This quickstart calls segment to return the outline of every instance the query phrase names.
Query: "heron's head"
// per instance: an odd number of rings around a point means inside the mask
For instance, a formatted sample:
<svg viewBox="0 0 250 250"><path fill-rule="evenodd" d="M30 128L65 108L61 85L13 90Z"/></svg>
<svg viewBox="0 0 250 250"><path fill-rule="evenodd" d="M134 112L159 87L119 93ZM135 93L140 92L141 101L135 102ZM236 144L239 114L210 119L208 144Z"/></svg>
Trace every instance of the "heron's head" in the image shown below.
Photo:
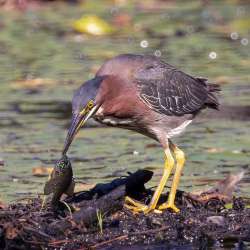
<svg viewBox="0 0 250 250"><path fill-rule="evenodd" d="M67 152L69 147L75 136L79 130L86 122L89 119L93 116L100 106L100 104L96 102L96 97L102 81L103 81L104 77L100 76L101 77L96 77L86 82L78 88L74 94L72 101L72 118L71 123L65 142L63 150L63 154L64 156Z"/></svg>

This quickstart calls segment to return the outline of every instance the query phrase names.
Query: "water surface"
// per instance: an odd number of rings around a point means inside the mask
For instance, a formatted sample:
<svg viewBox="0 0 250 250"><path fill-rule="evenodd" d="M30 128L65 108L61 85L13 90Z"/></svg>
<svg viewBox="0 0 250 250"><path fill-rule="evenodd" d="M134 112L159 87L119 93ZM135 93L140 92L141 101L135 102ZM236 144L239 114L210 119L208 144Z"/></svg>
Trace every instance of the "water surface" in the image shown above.
<svg viewBox="0 0 250 250"><path fill-rule="evenodd" d="M154 54L185 71L194 75L207 77L212 81L222 83L223 94L221 97L222 105L230 105L245 106L250 104L250 65L249 30L244 24L250 20L247 15L250 9L248 4L218 1L202 6L199 1L168 3L161 2L161 8L151 8L138 3L132 3L122 6L115 5L105 1L87 1L82 7L57 4L24 13L10 12L0 12L0 141L0 156L6 164L0 167L0 180L1 200L10 201L25 196L31 196L42 192L43 184L48 177L34 177L31 170L36 167L51 167L60 156L70 119L69 103L73 92L82 82L92 77L98 68L106 59L121 53L135 53ZM249 191L248 180L250 148L250 120L230 120L225 117L219 120L218 115L215 119L207 118L198 119L189 127L184 135L174 141L186 152L187 161L180 187L190 191L204 188L232 172L237 174L243 167L247 174L242 184L241 195L247 195ZM86 128L81 131L69 151L77 181L89 185L99 182L105 182L113 178L141 168L153 169L155 173L154 180L148 185L155 186L162 172L163 162L163 151L154 141L130 131L111 128ZM97 37L89 35L79 35L72 30L71 22L86 13L97 15L111 23L115 15L121 13L131 16L131 23L127 26L119 28L118 32L112 35Z"/></svg>

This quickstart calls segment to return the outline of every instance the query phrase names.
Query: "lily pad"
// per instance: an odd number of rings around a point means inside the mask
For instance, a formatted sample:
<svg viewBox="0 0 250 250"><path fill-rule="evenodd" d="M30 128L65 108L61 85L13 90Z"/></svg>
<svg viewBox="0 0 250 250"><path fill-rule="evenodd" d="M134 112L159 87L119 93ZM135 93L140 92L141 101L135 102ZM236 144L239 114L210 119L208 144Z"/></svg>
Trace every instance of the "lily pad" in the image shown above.
<svg viewBox="0 0 250 250"><path fill-rule="evenodd" d="M110 34L114 32L114 28L105 21L97 16L93 15L89 15L91 16L84 16L74 22L73 25L74 30L80 33L85 33L93 35L105 35Z"/></svg>

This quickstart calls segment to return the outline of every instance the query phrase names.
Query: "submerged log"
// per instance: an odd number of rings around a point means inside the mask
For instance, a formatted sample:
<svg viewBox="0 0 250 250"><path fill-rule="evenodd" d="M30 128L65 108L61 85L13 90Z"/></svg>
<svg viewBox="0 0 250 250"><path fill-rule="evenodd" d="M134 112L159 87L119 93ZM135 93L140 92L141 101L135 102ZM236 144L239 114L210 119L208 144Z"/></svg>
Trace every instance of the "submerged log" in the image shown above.
<svg viewBox="0 0 250 250"><path fill-rule="evenodd" d="M57 232L62 232L76 225L82 225L86 227L90 226L98 220L98 213L102 215L105 214L110 214L122 209L125 195L128 195L134 198L140 198L147 191L144 185L152 178L153 172L146 170L139 170L134 173L126 177L118 178L109 183L105 184L98 184L93 188L91 190L77 193L72 197L65 200L67 203L76 207L76 212L75 212L64 220L55 222L50 225L50 231Z"/></svg>
<svg viewBox="0 0 250 250"><path fill-rule="evenodd" d="M136 216L123 206L125 194L146 203L151 199L154 190L146 189L144 185L152 176L152 171L141 170L126 177L118 178L106 184L99 184L94 188L88 191L78 193L74 196L66 200L69 206L75 207L75 211L65 218L65 206L61 217L50 210L41 210L41 198L30 199L28 203L14 203L4 209L0 209L0 249L39 249L43 248L54 249L99 249L107 246L113 249L130 249L131 246L138 249L152 249L159 244L163 244L161 248L168 247L172 241L178 246L184 246L188 244L196 249L203 249L209 243L221 240L235 239L235 243L242 240L250 241L250 210L248 209L250 202L243 197L231 199L235 186L243 176L243 173L228 177L216 184L208 190L193 194L178 190L175 205L180 208L180 213L173 213L167 210L160 214L150 213L146 215L140 214ZM159 204L166 201L169 193L162 195ZM231 201L231 208L224 204Z"/></svg>
<svg viewBox="0 0 250 250"><path fill-rule="evenodd" d="M97 213L101 213L102 215L108 213L112 213L121 209L123 205L123 201L126 193L125 191L126 189L125 185L124 185L117 188L108 194L96 200L86 202L82 202L79 208L80 210L73 213L73 215L68 217L64 220L55 222L50 225L49 231L53 233L57 232L58 233L64 232L64 231L73 227L78 224L78 225L82 225L85 227L91 225L99 219Z"/></svg>
<svg viewBox="0 0 250 250"><path fill-rule="evenodd" d="M75 193L73 196L65 199L65 202L70 203L77 203L88 200L91 200L95 198L97 199L107 194L116 188L122 185L126 185L126 195L130 196L136 199L141 199L142 194L146 192L148 192L147 191L144 185L152 178L153 174L153 172L148 170L139 170L134 173L129 173L129 175L124 177L120 177L113 180L109 183L102 183L98 184L93 188L88 191L83 191Z"/></svg>

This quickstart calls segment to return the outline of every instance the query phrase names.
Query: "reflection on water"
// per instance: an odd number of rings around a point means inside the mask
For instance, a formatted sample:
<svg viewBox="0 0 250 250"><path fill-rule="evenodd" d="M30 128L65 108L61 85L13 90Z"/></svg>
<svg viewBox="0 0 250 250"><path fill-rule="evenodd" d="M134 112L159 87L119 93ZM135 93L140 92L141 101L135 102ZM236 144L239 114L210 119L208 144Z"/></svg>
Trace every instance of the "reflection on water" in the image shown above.
<svg viewBox="0 0 250 250"><path fill-rule="evenodd" d="M60 156L70 117L70 108L69 104L73 91L85 80L91 77L105 59L120 53L145 53L154 54L190 73L200 76L206 76L223 84L222 103L229 105L249 105L250 80L249 69L249 30L244 30L240 21L247 19L248 5L221 4L202 6L195 1L188 5L181 3L171 7L149 11L140 6L134 9L132 5L121 7L119 11L131 14L134 24L111 36L97 37L75 34L69 29L71 19L81 16L83 10L74 6L70 7L62 5L58 6L56 12L46 8L42 10L30 11L23 15L1 13L0 49L1 53L0 62L0 159L4 160L4 166L0 166L0 179L1 199L8 200L16 199L20 196L40 193L46 177L32 177L32 168L41 166L46 167L51 166ZM215 119L199 119L191 125L183 136L175 140L187 155L187 161L180 187L192 190L204 188L231 172L238 172L242 167L249 174L250 139L249 135L250 121L219 119L217 115ZM155 178L149 185L155 186L162 172L163 152L159 146L151 140L133 132L110 128L87 128L82 130L73 144L69 153L77 180L87 184L107 181L114 177L145 167L155 170ZM91 13L96 12L109 20L111 6L107 5L105 8L91 9ZM241 184L241 192L246 196L249 189L246 181Z"/></svg>

